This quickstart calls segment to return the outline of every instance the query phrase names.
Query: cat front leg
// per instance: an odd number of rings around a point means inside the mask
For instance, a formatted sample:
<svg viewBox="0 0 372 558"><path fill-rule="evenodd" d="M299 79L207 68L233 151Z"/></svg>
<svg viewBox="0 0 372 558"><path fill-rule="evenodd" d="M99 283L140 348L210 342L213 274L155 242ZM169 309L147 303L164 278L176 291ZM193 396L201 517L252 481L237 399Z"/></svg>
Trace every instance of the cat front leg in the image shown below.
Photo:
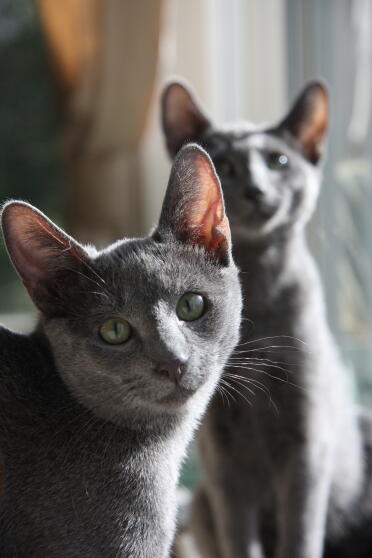
<svg viewBox="0 0 372 558"><path fill-rule="evenodd" d="M216 539L219 550L219 556L222 558L264 558L263 549L259 537L259 524L258 503L251 502L248 504L245 492L230 489L222 490L219 488L210 492L209 498L213 521L215 527Z"/></svg>
<svg viewBox="0 0 372 558"><path fill-rule="evenodd" d="M315 452L320 456L316 463L309 461L308 452L302 452L293 459L286 473L284 482L279 492L278 527L278 546L275 558L321 558L323 553L327 514L332 477L332 454L330 450Z"/></svg>
<svg viewBox="0 0 372 558"><path fill-rule="evenodd" d="M216 528L208 496L203 486L200 486L194 496L192 504L190 524L190 529L194 537L198 552L198 558L221 558L221 556L218 545Z"/></svg>

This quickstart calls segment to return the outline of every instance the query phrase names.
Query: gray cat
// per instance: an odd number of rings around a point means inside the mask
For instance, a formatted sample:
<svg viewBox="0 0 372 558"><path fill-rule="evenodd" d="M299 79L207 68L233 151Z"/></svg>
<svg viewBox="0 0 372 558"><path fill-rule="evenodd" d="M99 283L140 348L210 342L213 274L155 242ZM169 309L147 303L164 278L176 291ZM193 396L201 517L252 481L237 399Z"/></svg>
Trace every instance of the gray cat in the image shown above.
<svg viewBox="0 0 372 558"><path fill-rule="evenodd" d="M220 177L230 221L236 260L242 271L243 294L245 302L242 342L225 375L232 397L229 406L216 396L205 418L199 437L204 478L194 504L192 522L198 545L204 558L256 558L264 555L279 558L318 558L322 557L325 536L338 556L337 545L343 546L345 535L365 519L359 500L369 482L365 474L363 442L345 371L327 324L322 288L317 270L306 243L305 227L314 210L321 178L319 162L328 119L328 96L323 84L314 81L305 88L284 120L273 127L259 127L244 123L232 126L215 127L185 85L177 81L168 85L162 96L163 126L169 152L172 158L185 141L198 141L209 152ZM247 402L253 389L252 406Z"/></svg>
<svg viewBox="0 0 372 558"><path fill-rule="evenodd" d="M3 233L10 257L41 315L37 329L28 337L0 328L0 447L5 459L5 484L0 507L0 556L6 558L111 558L163 558L168 556L175 526L175 493L180 464L186 447L218 381L220 373L238 339L241 308L241 296L238 273L231 256L230 235L219 181L207 154L196 146L184 147L174 163L159 223L152 235L143 239L123 240L102 251L80 245L32 206L18 201L5 204L2 214Z"/></svg>

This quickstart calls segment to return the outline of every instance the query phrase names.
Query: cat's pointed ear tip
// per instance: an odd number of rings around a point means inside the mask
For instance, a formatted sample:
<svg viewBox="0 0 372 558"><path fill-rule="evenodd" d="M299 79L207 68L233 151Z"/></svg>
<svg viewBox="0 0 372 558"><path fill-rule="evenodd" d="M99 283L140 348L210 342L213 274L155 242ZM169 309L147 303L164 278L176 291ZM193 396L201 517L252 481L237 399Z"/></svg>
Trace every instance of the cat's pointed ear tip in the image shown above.
<svg viewBox="0 0 372 558"><path fill-rule="evenodd" d="M19 200L7 200L1 207L0 213L1 215L1 221L2 223L6 222L9 218L13 218L22 215L30 214L32 212L34 213L36 210L33 206L26 202Z"/></svg>
<svg viewBox="0 0 372 558"><path fill-rule="evenodd" d="M180 150L178 156L183 156L188 155L195 156L195 157L199 156L208 160L211 161L211 160L208 154L203 147L201 147L198 143L194 142L192 142L185 144Z"/></svg>
<svg viewBox="0 0 372 558"><path fill-rule="evenodd" d="M169 98L175 94L186 94L191 97L191 89L189 84L183 77L179 76L174 76L167 80L166 80L162 88L161 98L164 104Z"/></svg>
<svg viewBox="0 0 372 558"><path fill-rule="evenodd" d="M210 156L205 149L195 142L191 142L183 146L178 153L177 158L176 156L177 161L191 161L195 165L202 165L208 167L209 170L212 171L219 183L219 180L214 165Z"/></svg>
<svg viewBox="0 0 372 558"><path fill-rule="evenodd" d="M307 92L316 94L319 98L321 100L322 100L327 104L328 104L329 96L329 88L325 80L320 79L316 79L311 81L306 85L305 90Z"/></svg>

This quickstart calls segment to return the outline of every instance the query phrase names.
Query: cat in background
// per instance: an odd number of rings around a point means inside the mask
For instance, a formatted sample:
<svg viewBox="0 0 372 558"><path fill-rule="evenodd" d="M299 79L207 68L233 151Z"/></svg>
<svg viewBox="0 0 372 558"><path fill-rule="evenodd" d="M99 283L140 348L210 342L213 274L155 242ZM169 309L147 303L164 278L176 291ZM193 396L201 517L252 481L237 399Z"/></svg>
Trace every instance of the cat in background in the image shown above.
<svg viewBox="0 0 372 558"><path fill-rule="evenodd" d="M225 374L226 379L231 385L231 399L229 407L218 397L214 398L199 434L203 479L192 510L192 528L203 558L255 558L265 556L280 558L319 558L323 555L325 538L336 554L356 525L361 525L370 512L361 500L368 483L364 462L365 454L360 425L369 430L369 416L359 416L353 403L347 375L328 327L323 293L318 271L307 246L305 228L314 210L321 180L321 153L328 122L328 94L322 82L312 82L306 86L285 118L274 126L258 126L248 123L214 126L184 82L172 82L164 89L162 100L162 121L169 154L174 157L185 141L197 141L208 151L220 177L231 227L235 258L242 272L242 286L245 303L241 345ZM355 545L352 556L370 556L360 542L358 555ZM255 391L251 406L245 401L251 390Z"/></svg>
<svg viewBox="0 0 372 558"><path fill-rule="evenodd" d="M167 558L175 527L176 505L175 494L180 465L186 447L216 385L223 368L239 336L241 297L238 273L231 256L230 233L219 182L207 153L193 145L183 148L174 163L157 230L145 239L122 240L102 251L80 245L31 205L16 201L5 204L2 213L2 228L9 256L40 313L38 327L27 337L0 327L0 449L5 458L5 480L0 502L0 556L6 558L84 558Z"/></svg>

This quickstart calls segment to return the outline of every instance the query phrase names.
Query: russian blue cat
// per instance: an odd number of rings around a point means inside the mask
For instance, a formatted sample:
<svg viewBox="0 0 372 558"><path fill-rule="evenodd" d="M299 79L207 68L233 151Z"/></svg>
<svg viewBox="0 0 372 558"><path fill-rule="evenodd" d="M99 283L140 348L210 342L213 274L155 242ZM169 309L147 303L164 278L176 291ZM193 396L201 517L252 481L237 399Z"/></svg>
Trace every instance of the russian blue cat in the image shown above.
<svg viewBox="0 0 372 558"><path fill-rule="evenodd" d="M230 384L231 400L229 406L216 396L205 418L199 437L204 478L194 504L192 526L203 558L256 558L264 555L279 558L318 558L322 557L325 537L335 547L365 516L360 502L368 480L365 472L363 443L358 420L369 421L358 417L352 398L347 376L328 326L321 282L306 241L305 228L314 210L321 179L320 159L328 121L328 95L321 82L310 83L299 96L289 113L278 125L260 127L245 123L215 127L184 83L174 82L167 86L162 96L163 124L168 149L172 158L185 141L197 141L209 152L221 179L234 245L234 255L242 273L242 284L245 303L241 346L230 361L224 380Z"/></svg>
<svg viewBox="0 0 372 558"><path fill-rule="evenodd" d="M208 155L196 146L184 147L174 163L158 226L148 238L121 241L102 251L80 245L31 205L16 201L5 204L2 213L3 236L11 259L41 316L37 327L28 337L0 327L0 449L5 458L5 481L0 507L0 556L6 558L111 558L167 558L175 527L176 503L175 494L180 465L186 447L218 381L220 373L238 339L241 308L241 297L238 273L231 256L230 233L219 182Z"/></svg>

